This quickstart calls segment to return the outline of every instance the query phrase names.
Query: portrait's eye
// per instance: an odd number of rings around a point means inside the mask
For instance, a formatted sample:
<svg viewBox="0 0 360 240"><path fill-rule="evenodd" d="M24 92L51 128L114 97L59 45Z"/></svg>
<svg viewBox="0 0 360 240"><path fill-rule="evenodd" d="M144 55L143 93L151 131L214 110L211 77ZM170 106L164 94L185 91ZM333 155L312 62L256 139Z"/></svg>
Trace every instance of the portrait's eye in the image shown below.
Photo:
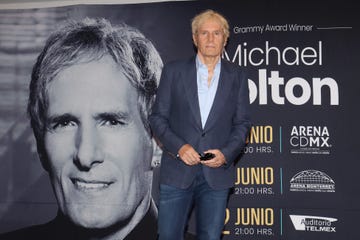
<svg viewBox="0 0 360 240"><path fill-rule="evenodd" d="M52 119L48 125L49 127L47 128L51 131L60 131L68 129L76 126L77 124L76 120L73 119L73 118L66 115L64 116L60 116L52 118Z"/></svg>
<svg viewBox="0 0 360 240"><path fill-rule="evenodd" d="M126 123L123 121L118 120L114 119L107 119L109 120L105 120L103 123L104 126L108 126L112 127L125 125Z"/></svg>
<svg viewBox="0 0 360 240"><path fill-rule="evenodd" d="M100 126L105 127L116 128L123 127L128 124L128 116L126 115L114 113L104 113L99 116L99 122Z"/></svg>
<svg viewBox="0 0 360 240"><path fill-rule="evenodd" d="M64 128L70 126L74 126L74 123L70 121L64 121L62 122L56 123L54 126L54 128Z"/></svg>

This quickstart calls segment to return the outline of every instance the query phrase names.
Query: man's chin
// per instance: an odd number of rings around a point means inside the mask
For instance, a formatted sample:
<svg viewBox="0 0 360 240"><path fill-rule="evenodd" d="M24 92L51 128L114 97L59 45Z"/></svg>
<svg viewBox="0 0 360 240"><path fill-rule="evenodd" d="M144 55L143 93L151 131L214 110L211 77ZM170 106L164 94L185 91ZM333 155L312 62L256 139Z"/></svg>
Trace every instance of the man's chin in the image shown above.
<svg viewBox="0 0 360 240"><path fill-rule="evenodd" d="M107 228L113 225L117 222L121 222L123 220L115 218L116 217L112 215L107 213L105 209L100 210L98 209L94 210L93 208L93 210L81 211L72 211L69 215L69 217L73 223L77 226L88 229L102 229ZM114 209L112 209L111 213L114 213Z"/></svg>
<svg viewBox="0 0 360 240"><path fill-rule="evenodd" d="M71 218L71 220L75 225L85 229L93 229L91 230L99 229L103 229L109 227L111 224L107 222L109 220L103 219L106 220L106 221L101 220L100 218L94 219L88 219L80 218L80 220L77 216L77 218Z"/></svg>

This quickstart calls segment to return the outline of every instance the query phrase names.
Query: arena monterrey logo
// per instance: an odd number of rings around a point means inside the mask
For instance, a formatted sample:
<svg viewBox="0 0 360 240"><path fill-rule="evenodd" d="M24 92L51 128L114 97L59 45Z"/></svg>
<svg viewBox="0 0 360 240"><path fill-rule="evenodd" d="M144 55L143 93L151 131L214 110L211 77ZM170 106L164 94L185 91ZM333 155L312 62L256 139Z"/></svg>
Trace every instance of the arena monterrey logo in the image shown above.
<svg viewBox="0 0 360 240"><path fill-rule="evenodd" d="M323 172L316 170L305 170L298 173L291 178L290 183L290 191L299 192L335 192L335 184L334 180L329 177L328 175Z"/></svg>

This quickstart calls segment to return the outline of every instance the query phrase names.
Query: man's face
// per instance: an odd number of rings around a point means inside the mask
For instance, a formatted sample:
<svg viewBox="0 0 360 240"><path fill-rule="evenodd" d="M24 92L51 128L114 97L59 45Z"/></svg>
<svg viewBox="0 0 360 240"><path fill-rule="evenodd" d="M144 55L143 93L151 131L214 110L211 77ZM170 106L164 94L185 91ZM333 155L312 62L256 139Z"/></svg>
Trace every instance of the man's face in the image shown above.
<svg viewBox="0 0 360 240"><path fill-rule="evenodd" d="M145 197L148 202L151 192L152 174L150 170L150 164L152 156L152 142L144 127L138 108L136 91L110 57L105 57L97 61L74 65L61 71L48 87L49 106L47 116L47 130L45 134L45 147L48 159L50 177L60 209L65 215L70 217L75 224L85 227L94 228L103 228L127 219L133 214L137 207Z"/></svg>
<svg viewBox="0 0 360 240"><path fill-rule="evenodd" d="M205 58L210 57L217 57L221 55L226 40L224 34L222 27L220 23L217 19L207 19L200 25L197 32L193 36L193 40L197 48L198 53L200 56Z"/></svg>

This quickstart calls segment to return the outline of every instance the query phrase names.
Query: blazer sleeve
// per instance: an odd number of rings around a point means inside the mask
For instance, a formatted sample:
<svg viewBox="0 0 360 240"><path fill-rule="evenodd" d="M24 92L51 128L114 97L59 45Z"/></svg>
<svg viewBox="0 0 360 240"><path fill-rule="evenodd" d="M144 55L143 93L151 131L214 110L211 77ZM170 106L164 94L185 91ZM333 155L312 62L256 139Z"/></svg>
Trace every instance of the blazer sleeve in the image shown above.
<svg viewBox="0 0 360 240"><path fill-rule="evenodd" d="M219 150L224 154L226 161L225 168L233 164L233 163L240 154L246 144L246 138L251 127L250 113L249 92L248 86L248 82L243 71L238 70L237 75L238 79L236 80L240 81L240 87L237 98L236 106L236 110L232 122L231 133L229 137L227 142L224 147Z"/></svg>
<svg viewBox="0 0 360 240"><path fill-rule="evenodd" d="M158 89L154 105L153 106L152 111L149 117L150 126L156 139L159 141L162 146L163 150L167 152L174 157L177 156L179 150L186 142L172 131L169 124L169 119L171 111L172 99L172 82L174 79L174 68L168 65L165 65L162 72Z"/></svg>

